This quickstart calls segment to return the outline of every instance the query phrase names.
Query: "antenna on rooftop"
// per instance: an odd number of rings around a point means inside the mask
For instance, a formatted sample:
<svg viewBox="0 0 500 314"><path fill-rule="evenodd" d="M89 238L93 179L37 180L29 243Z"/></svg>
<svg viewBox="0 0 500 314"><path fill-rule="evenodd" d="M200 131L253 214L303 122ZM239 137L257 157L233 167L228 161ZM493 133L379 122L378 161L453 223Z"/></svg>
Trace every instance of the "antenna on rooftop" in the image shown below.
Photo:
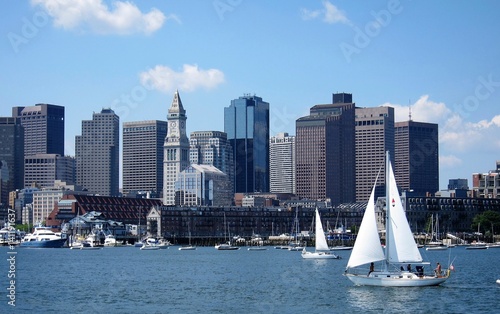
<svg viewBox="0 0 500 314"><path fill-rule="evenodd" d="M412 121L411 105L411 100L409 100L409 121Z"/></svg>

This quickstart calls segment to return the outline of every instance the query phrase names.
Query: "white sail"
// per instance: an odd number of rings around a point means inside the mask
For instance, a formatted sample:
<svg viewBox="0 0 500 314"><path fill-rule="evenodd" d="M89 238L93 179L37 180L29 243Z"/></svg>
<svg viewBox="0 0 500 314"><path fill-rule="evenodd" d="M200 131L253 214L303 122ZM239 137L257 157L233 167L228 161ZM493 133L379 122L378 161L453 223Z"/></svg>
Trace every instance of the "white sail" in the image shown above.
<svg viewBox="0 0 500 314"><path fill-rule="evenodd" d="M329 247L328 246L323 228L318 209L316 207L315 214L316 223L315 226L315 234L316 238L315 242L315 250L318 251L329 251Z"/></svg>
<svg viewBox="0 0 500 314"><path fill-rule="evenodd" d="M372 262L380 261L386 259L380 242L376 220L374 198L376 182L375 182L364 214L354 246L347 265L348 268L354 267Z"/></svg>
<svg viewBox="0 0 500 314"><path fill-rule="evenodd" d="M391 164L389 159L388 164L387 171L389 171L388 180L389 196L388 194L386 202L390 212L390 221L386 223L387 234L388 262L393 263L422 262L422 258L415 241L409 225L402 205Z"/></svg>

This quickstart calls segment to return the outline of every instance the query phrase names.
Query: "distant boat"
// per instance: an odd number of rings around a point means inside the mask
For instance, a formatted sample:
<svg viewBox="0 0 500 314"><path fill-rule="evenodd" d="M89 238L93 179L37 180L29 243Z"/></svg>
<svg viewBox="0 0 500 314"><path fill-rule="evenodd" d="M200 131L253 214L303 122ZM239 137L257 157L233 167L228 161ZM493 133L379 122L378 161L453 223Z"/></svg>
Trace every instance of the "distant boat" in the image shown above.
<svg viewBox="0 0 500 314"><path fill-rule="evenodd" d="M450 270L445 271L444 275L440 272L433 275L425 275L423 268L424 263L415 241L402 205L390 160L389 151L386 155L386 230L386 246L384 250L380 244L380 239L378 231L375 213L375 189L377 185L377 179L375 181L352 252L349 259L344 275L356 285L402 287L436 286L446 281L449 277ZM403 263L421 264L416 266L417 272L403 270ZM358 268L360 265L370 264L370 270ZM381 269L375 269L374 262L381 262Z"/></svg>
<svg viewBox="0 0 500 314"><path fill-rule="evenodd" d="M315 252L309 252L304 248L302 252L302 257L305 259L338 259L341 257L330 252L330 248L328 246L320 217L319 212L317 207L315 213Z"/></svg>
<svg viewBox="0 0 500 314"><path fill-rule="evenodd" d="M230 241L227 241L227 243L223 243L221 244L215 245L215 249L220 250L239 250L239 247L237 246L233 246ZM224 225L225 231L227 227L228 232L229 234L229 227L226 223L226 217L224 212ZM224 233L226 237L226 230ZM228 237L229 239L230 237L230 233Z"/></svg>
<svg viewBox="0 0 500 314"><path fill-rule="evenodd" d="M252 246L254 247L250 247L249 246L248 251L264 251L268 249L266 248L265 248L262 246Z"/></svg>
<svg viewBox="0 0 500 314"><path fill-rule="evenodd" d="M496 282L498 284L500 284L500 279L497 279Z"/></svg>
<svg viewBox="0 0 500 314"><path fill-rule="evenodd" d="M55 233L48 227L37 226L32 234L27 234L22 240L20 247L43 248L62 248L64 245L67 239L60 236Z"/></svg>
<svg viewBox="0 0 500 314"><path fill-rule="evenodd" d="M142 247L141 246L140 250L159 250L160 248L159 246L152 244L144 243Z"/></svg>
<svg viewBox="0 0 500 314"><path fill-rule="evenodd" d="M188 241L189 241L187 246L183 246L178 249L180 250L196 250L196 246L193 246L191 243L191 236L190 225L188 222Z"/></svg>

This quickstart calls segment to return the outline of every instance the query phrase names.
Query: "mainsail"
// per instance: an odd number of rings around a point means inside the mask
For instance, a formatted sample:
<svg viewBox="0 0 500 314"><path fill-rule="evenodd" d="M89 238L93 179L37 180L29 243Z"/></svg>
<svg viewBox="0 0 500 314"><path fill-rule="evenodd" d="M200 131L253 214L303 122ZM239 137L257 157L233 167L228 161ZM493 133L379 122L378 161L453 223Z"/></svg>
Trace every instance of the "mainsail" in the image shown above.
<svg viewBox="0 0 500 314"><path fill-rule="evenodd" d="M374 198L376 182L375 182L364 214L354 246L347 265L347 268L354 267L376 261L384 260L385 256L380 241L375 214L375 207Z"/></svg>

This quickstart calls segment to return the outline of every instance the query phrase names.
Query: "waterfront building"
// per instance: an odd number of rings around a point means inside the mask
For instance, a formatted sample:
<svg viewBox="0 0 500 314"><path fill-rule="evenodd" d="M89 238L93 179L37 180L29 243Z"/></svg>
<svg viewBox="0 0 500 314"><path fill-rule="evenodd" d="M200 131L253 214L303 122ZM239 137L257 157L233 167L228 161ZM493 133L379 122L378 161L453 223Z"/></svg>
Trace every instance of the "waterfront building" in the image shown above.
<svg viewBox="0 0 500 314"><path fill-rule="evenodd" d="M187 116L180 97L177 90L174 95L173 100L169 109L167 118L168 122L168 132L164 144L164 178L163 203L166 205L171 205L175 204L175 183L178 177L179 173L189 166L189 141L186 134L186 124Z"/></svg>
<svg viewBox="0 0 500 314"><path fill-rule="evenodd" d="M227 135L225 132L215 131L198 131L190 133L190 147L189 156L191 164L208 165L212 165L226 174L227 174L231 184L231 193L233 189L232 184L234 180L233 167L233 159L232 148L227 139Z"/></svg>
<svg viewBox="0 0 500 314"><path fill-rule="evenodd" d="M24 188L24 129L22 126L19 118L4 117L0 117L0 199L1 207L7 207L9 204L9 193L14 190ZM14 208L11 203L9 208Z"/></svg>
<svg viewBox="0 0 500 314"><path fill-rule="evenodd" d="M417 122L410 120L395 123L395 142L394 171L397 184L401 191L408 190L423 196L433 194L439 190L439 160L438 137L438 124Z"/></svg>
<svg viewBox="0 0 500 314"><path fill-rule="evenodd" d="M151 195L161 198L163 191L163 175L164 145L165 138L167 134L167 121L153 120L149 121L123 122L123 182L123 194L138 192L150 192Z"/></svg>
<svg viewBox="0 0 500 314"><path fill-rule="evenodd" d="M352 100L352 94L333 94L333 101L352 101L350 103L340 102L312 106L309 115L296 120L296 193L298 197L314 200L325 200L330 199L333 205L354 202L356 189L355 182L355 105Z"/></svg>
<svg viewBox="0 0 500 314"><path fill-rule="evenodd" d="M65 108L61 106L49 104L36 104L35 106L19 107L13 107L12 112L12 118L19 118L24 129L24 156L27 157L38 154L58 154L64 157L64 135L65 129L64 124L65 112Z"/></svg>
<svg viewBox="0 0 500 314"><path fill-rule="evenodd" d="M36 186L40 188L53 187L56 181L57 180L66 182L69 184L75 184L75 158L68 156L61 156L57 154L37 154L25 158L25 181L24 186Z"/></svg>
<svg viewBox="0 0 500 314"><path fill-rule="evenodd" d="M391 160L394 160L394 108L390 107L375 107L371 108L355 108L356 155L356 202L367 202L378 174L379 176L377 192L377 196L385 195L385 161L386 151L390 151Z"/></svg>
<svg viewBox="0 0 500 314"><path fill-rule="evenodd" d="M43 190L35 191L33 194L32 212L33 216L32 220L35 225L42 224L50 226L46 224L47 218L54 208L55 204L61 199L64 194L64 190L58 189L41 189Z"/></svg>
<svg viewBox="0 0 500 314"><path fill-rule="evenodd" d="M51 225L54 230L60 228L61 224L69 221L78 215L83 215L89 212L96 211L101 213L106 219L116 221L125 224L137 224L146 225L146 215L153 206L161 206L163 201L155 199L99 196L80 194L65 194L55 205L54 209L47 219L47 225Z"/></svg>
<svg viewBox="0 0 500 314"><path fill-rule="evenodd" d="M500 198L500 161L496 161L496 169L492 170L487 173L475 173L472 175L473 187L473 192L476 197L485 198Z"/></svg>
<svg viewBox="0 0 500 314"><path fill-rule="evenodd" d="M29 187L19 190L16 194L16 198L14 201L14 208L16 212L16 223L22 223L23 218L23 211L26 206L33 203L33 196L34 192L38 191L41 189L34 187Z"/></svg>
<svg viewBox="0 0 500 314"><path fill-rule="evenodd" d="M270 192L277 193L290 193L295 194L296 173L295 168L295 136L289 136L288 133L279 133L275 136L271 137L269 146L270 152Z"/></svg>
<svg viewBox="0 0 500 314"><path fill-rule="evenodd" d="M175 184L175 205L186 206L230 206L232 202L232 191L230 187L230 182L228 176L220 170L211 165L202 165L192 164L180 172Z"/></svg>
<svg viewBox="0 0 500 314"><path fill-rule="evenodd" d="M112 109L102 109L100 113L93 113L93 120L86 120L82 121L82 135L75 136L76 170L76 183L85 188L91 193L98 195L115 196L119 196L119 118Z"/></svg>
<svg viewBox="0 0 500 314"><path fill-rule="evenodd" d="M224 130L231 145L234 164L234 180L233 185L235 193L269 192L269 103L263 101L261 97L251 95L247 94L231 101L230 107L224 108Z"/></svg>

